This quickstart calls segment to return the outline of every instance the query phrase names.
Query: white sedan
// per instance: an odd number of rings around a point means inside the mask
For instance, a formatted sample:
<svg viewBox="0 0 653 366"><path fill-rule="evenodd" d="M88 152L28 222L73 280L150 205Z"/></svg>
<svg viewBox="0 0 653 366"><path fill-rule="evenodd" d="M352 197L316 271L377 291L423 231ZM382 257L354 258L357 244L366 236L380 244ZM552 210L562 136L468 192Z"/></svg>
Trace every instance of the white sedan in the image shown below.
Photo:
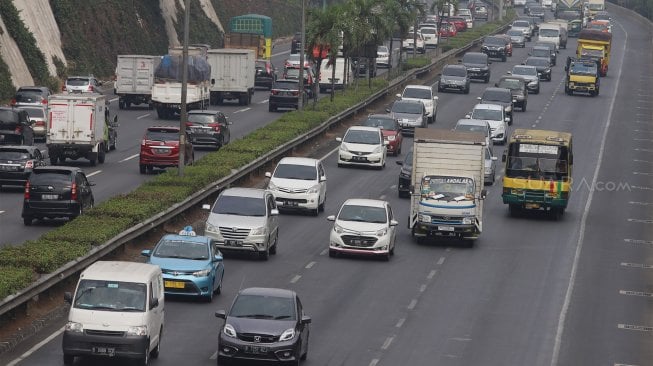
<svg viewBox="0 0 653 366"><path fill-rule="evenodd" d="M380 256L385 260L389 260L394 253L397 222L394 218L390 205L387 201L371 199L348 199L341 207L337 215L328 216L327 220L335 222L330 234L329 247L329 257L335 257L339 254L348 254Z"/></svg>
<svg viewBox="0 0 653 366"><path fill-rule="evenodd" d="M353 126L348 129L343 138L337 137L336 141L341 142L338 153L338 166L341 167L346 165L355 166L369 166L381 169L385 168L388 142L383 139L382 132L378 127L357 126Z"/></svg>

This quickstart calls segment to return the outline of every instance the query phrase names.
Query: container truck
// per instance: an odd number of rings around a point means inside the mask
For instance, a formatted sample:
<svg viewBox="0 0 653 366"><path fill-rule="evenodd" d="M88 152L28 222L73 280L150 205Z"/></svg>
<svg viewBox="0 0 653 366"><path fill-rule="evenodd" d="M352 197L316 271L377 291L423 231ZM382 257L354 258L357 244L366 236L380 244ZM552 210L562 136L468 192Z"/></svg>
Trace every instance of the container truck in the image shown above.
<svg viewBox="0 0 653 366"><path fill-rule="evenodd" d="M154 79L154 84L152 88L152 107L156 108L158 117L163 119L172 118L181 112L182 66L182 47L170 47L167 55L161 57L161 62L155 70ZM209 105L209 92L210 68L207 59L208 48L204 46L188 46L188 61L187 94L186 98L187 110L204 109Z"/></svg>
<svg viewBox="0 0 653 366"><path fill-rule="evenodd" d="M97 162L104 163L106 153L109 149L108 113L106 99L104 95L93 93L83 93L78 94L59 94L51 95L48 99L48 109L49 121L48 132L46 136L46 144L52 165L59 163L63 164L66 158L76 160L82 158L88 159L93 167Z"/></svg>
<svg viewBox="0 0 653 366"><path fill-rule="evenodd" d="M255 87L255 83L256 67L255 69L256 56L253 50L249 49L212 49L208 51L208 62L211 68L210 89L210 100L211 104L222 104L224 100L236 99L240 105L250 105Z"/></svg>
<svg viewBox="0 0 653 366"><path fill-rule="evenodd" d="M410 187L411 197L409 224L413 238L419 242L431 237L442 237L466 241L470 247L482 232L483 214L483 203L486 193L484 186L484 159L486 140L484 134L473 132L464 132L439 129L416 128L413 145L413 168Z"/></svg>
<svg viewBox="0 0 653 366"><path fill-rule="evenodd" d="M154 72L161 60L161 56L145 55L118 55L115 77L114 92L119 98L118 104L120 109L124 109L128 108L133 104L148 104L151 109L152 88L154 84Z"/></svg>
<svg viewBox="0 0 653 366"><path fill-rule="evenodd" d="M579 34L577 44L576 58L589 58L598 61L600 66L600 76L604 77L607 75L610 58L612 34L606 32L602 32L597 30L583 29Z"/></svg>
<svg viewBox="0 0 653 366"><path fill-rule="evenodd" d="M268 59L271 57L266 57L266 41L264 36L258 34L244 33L226 33L224 36L224 47L228 49L249 49L253 50L257 59Z"/></svg>

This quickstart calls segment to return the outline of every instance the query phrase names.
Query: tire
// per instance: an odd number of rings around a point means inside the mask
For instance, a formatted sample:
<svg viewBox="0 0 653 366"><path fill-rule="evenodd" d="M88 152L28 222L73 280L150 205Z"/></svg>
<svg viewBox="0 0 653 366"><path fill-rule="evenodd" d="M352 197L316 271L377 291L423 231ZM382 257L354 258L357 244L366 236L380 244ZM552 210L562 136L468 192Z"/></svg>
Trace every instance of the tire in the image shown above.
<svg viewBox="0 0 653 366"><path fill-rule="evenodd" d="M146 174L147 170L147 169L146 165L142 164L139 164L139 170L140 174Z"/></svg>
<svg viewBox="0 0 653 366"><path fill-rule="evenodd" d="M161 107L157 107L157 115L159 119L164 119L166 115L164 108Z"/></svg>
<svg viewBox="0 0 653 366"><path fill-rule="evenodd" d="M73 365L75 357L76 356L65 354L63 356L63 361L64 365Z"/></svg>
<svg viewBox="0 0 653 366"><path fill-rule="evenodd" d="M91 158L90 160L89 158L90 166L96 166L97 164L97 160L95 158Z"/></svg>
<svg viewBox="0 0 653 366"><path fill-rule="evenodd" d="M443 88L440 87L440 85L438 85L438 90L437 88L438 92L443 92Z"/></svg>
<svg viewBox="0 0 653 366"><path fill-rule="evenodd" d="M502 62L506 62L507 61L507 57L505 54L501 56L503 57L501 58Z"/></svg>
<svg viewBox="0 0 653 366"><path fill-rule="evenodd" d="M51 165L57 165L58 160L58 156L54 155L52 156L50 156L50 161Z"/></svg>
<svg viewBox="0 0 653 366"><path fill-rule="evenodd" d="M151 351L151 357L157 359L160 353L160 348L161 340L163 333L163 329L161 326L159 336L159 340L156 347Z"/></svg>
<svg viewBox="0 0 653 366"><path fill-rule="evenodd" d="M212 288L213 288L213 285L212 285L208 295L204 296L203 300L207 303L212 303L213 299L214 292Z"/></svg>
<svg viewBox="0 0 653 366"><path fill-rule="evenodd" d="M527 103L525 100L522 105L521 110L523 112L525 112L527 107Z"/></svg>
<svg viewBox="0 0 653 366"><path fill-rule="evenodd" d="M470 88L469 86L464 90L464 94L469 94L470 92Z"/></svg>
<svg viewBox="0 0 653 366"><path fill-rule="evenodd" d="M25 226L31 226L33 221L33 217L29 216L25 216L24 218L23 216L23 221Z"/></svg>
<svg viewBox="0 0 653 366"><path fill-rule="evenodd" d="M538 89L537 89L535 94L538 94L539 96L540 92L540 88L538 85Z"/></svg>
<svg viewBox="0 0 653 366"><path fill-rule="evenodd" d="M320 210L319 205L318 203L318 207L314 208L316 209L311 210L311 215L316 217L319 216Z"/></svg>
<svg viewBox="0 0 653 366"><path fill-rule="evenodd" d="M508 210L511 217L519 217L521 213L521 209L518 205L514 204L509 204Z"/></svg>
<svg viewBox="0 0 653 366"><path fill-rule="evenodd" d="M120 110L123 110L124 108L124 102L121 100L119 100L118 105Z"/></svg>
<svg viewBox="0 0 653 366"><path fill-rule="evenodd" d="M149 338L146 344L146 347L144 351L144 356L138 360L138 364L143 366L147 366L149 363L150 359L149 340Z"/></svg>
<svg viewBox="0 0 653 366"><path fill-rule="evenodd" d="M334 249L329 249L329 257L334 258L336 258L338 255L337 251L333 250Z"/></svg>
<svg viewBox="0 0 653 366"><path fill-rule="evenodd" d="M488 84L486 83L489 83L490 77L489 75L485 77L484 82L484 83Z"/></svg>
<svg viewBox="0 0 653 366"><path fill-rule="evenodd" d="M278 237L278 231L275 237L274 244L270 246L270 251L269 249L270 254L275 255L276 255L277 251Z"/></svg>
<svg viewBox="0 0 653 366"><path fill-rule="evenodd" d="M117 134L114 138L113 144L110 145L110 149L111 151L115 151L117 146L117 138L118 140Z"/></svg>
<svg viewBox="0 0 653 366"><path fill-rule="evenodd" d="M326 194L322 203L318 205L318 207L321 212L324 212L325 210L326 196Z"/></svg>
<svg viewBox="0 0 653 366"><path fill-rule="evenodd" d="M270 253L270 246L268 246L264 251L260 252L258 252L260 260L266 261L269 259Z"/></svg>
<svg viewBox="0 0 653 366"><path fill-rule="evenodd" d="M101 165L102 164L105 162L106 156L106 152L104 144L103 143L100 147L98 154L98 161Z"/></svg>
<svg viewBox="0 0 653 366"><path fill-rule="evenodd" d="M276 112L276 107L272 105L269 105L269 112Z"/></svg>

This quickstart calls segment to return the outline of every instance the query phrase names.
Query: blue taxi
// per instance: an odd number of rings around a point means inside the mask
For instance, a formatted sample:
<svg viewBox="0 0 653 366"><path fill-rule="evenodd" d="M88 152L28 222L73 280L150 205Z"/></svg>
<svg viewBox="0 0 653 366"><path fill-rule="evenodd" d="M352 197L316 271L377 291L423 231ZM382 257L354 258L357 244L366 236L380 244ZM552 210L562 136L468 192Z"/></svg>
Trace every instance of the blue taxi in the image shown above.
<svg viewBox="0 0 653 366"><path fill-rule="evenodd" d="M192 296L200 297L211 303L214 294L220 294L224 273L223 257L221 252L212 245L209 237L196 235L191 226L187 226L177 234L168 234L162 237L153 250L143 250L140 254L149 258L148 263L158 265L162 269L164 284L164 291L166 295Z"/></svg>

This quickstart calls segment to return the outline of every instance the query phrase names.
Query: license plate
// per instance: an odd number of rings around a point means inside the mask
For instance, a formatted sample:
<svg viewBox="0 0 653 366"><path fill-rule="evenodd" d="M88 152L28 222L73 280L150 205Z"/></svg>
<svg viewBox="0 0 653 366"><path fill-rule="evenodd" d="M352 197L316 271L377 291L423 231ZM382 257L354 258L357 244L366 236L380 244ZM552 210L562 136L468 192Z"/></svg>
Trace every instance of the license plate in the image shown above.
<svg viewBox="0 0 653 366"><path fill-rule="evenodd" d="M352 160L357 161L367 161L367 158L362 156L354 156L353 155Z"/></svg>
<svg viewBox="0 0 653 366"><path fill-rule="evenodd" d="M242 246L242 241L236 240L225 240L225 245L228 246Z"/></svg>
<svg viewBox="0 0 653 366"><path fill-rule="evenodd" d="M75 156L76 154L77 153L73 150L64 150L64 155L67 156Z"/></svg>
<svg viewBox="0 0 653 366"><path fill-rule="evenodd" d="M104 355L112 357L115 356L115 348L111 347L92 347L92 352L95 354L100 355Z"/></svg>
<svg viewBox="0 0 653 366"><path fill-rule="evenodd" d="M160 148L156 148L152 151L156 154L168 154L170 150L171 149Z"/></svg>
<svg viewBox="0 0 653 366"><path fill-rule="evenodd" d="M0 165L0 170L8 171L12 171L19 170L19 166L4 165Z"/></svg>
<svg viewBox="0 0 653 366"><path fill-rule="evenodd" d="M58 199L59 196L55 194L42 194L41 197L44 200L54 200Z"/></svg>
<svg viewBox="0 0 653 366"><path fill-rule="evenodd" d="M251 346L247 345L249 346L245 346L245 352L249 353L258 354L264 354L268 352L268 347L262 346Z"/></svg>
<svg viewBox="0 0 653 366"><path fill-rule="evenodd" d="M298 204L297 202L291 201L284 201L283 204L285 206L297 206Z"/></svg>
<svg viewBox="0 0 653 366"><path fill-rule="evenodd" d="M540 205L536 203L527 203L524 205L526 209L539 209L540 207Z"/></svg>
<svg viewBox="0 0 653 366"><path fill-rule="evenodd" d="M454 227L450 226L438 226L438 230L441 231L445 231L452 232L456 229Z"/></svg>
<svg viewBox="0 0 653 366"><path fill-rule="evenodd" d="M164 281L164 287L171 288L178 288L182 289L185 287L185 283L184 282L174 281Z"/></svg>

